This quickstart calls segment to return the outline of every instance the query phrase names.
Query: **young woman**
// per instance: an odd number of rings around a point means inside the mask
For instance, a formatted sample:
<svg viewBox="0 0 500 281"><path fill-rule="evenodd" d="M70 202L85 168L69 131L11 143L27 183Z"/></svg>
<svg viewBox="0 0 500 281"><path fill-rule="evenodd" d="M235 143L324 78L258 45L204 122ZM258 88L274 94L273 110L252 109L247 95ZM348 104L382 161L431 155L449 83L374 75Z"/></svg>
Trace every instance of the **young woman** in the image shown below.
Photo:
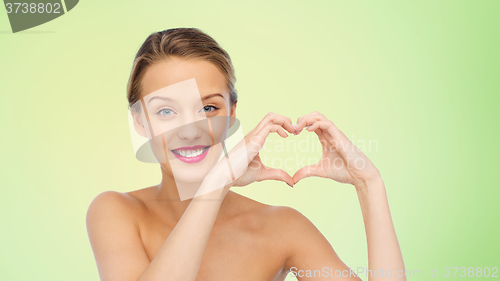
<svg viewBox="0 0 500 281"><path fill-rule="evenodd" d="M225 280L283 280L291 271L300 280L359 280L339 258L329 243L313 224L299 212L289 207L271 206L260 203L231 191L231 186L245 186L255 181L278 180L292 186L303 178L317 176L353 185L358 195L367 234L369 269L374 273L368 280L405 280L403 260L390 214L384 183L376 167L332 122L317 111L299 118L294 126L290 118L272 113L267 114L258 125L245 136L245 141L253 146L248 152L252 157L249 169L228 185L217 173L207 174L203 185L224 186L188 200L181 200L175 181L196 172L203 159L196 162L182 161L184 174L176 175L168 163L161 163L162 180L160 184L126 193L110 191L101 193L92 201L87 214L87 230L102 281ZM157 104L155 109L147 108L150 116L164 120L174 120L184 114L203 115L210 117L235 117L237 101L234 72L229 55L209 36L195 28L177 28L154 33L148 37L136 55L128 86L128 99L131 106L150 94L169 86L195 78L201 101L195 106L187 105L180 100L167 104ZM268 135L275 132L282 137L300 133L304 130L316 133L323 146L323 153L319 164L302 168L292 177L282 170L265 167L260 161L258 152ZM199 144L209 156L211 152L210 137L192 130L174 133L164 144L167 151L188 158L199 154L182 150ZM136 121L136 129L144 134L146 124Z"/></svg>

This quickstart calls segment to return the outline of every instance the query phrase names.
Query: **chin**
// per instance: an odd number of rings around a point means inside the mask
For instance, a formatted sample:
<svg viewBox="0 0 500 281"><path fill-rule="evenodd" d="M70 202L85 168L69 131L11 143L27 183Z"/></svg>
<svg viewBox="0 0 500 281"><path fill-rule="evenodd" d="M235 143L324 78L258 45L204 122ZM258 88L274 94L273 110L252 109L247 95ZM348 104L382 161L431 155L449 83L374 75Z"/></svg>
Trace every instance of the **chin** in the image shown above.
<svg viewBox="0 0 500 281"><path fill-rule="evenodd" d="M181 182L188 183L201 183L206 177L215 165L221 154L212 147L207 151L206 157L201 161L193 163L184 162L178 159L172 154L169 162L171 169L172 174L176 182L181 183Z"/></svg>
<svg viewBox="0 0 500 281"><path fill-rule="evenodd" d="M184 183L189 184L194 184L196 183L201 184L205 178L207 173L203 174L198 171L194 170L187 169L180 172L173 173L174 177L175 180L177 185Z"/></svg>

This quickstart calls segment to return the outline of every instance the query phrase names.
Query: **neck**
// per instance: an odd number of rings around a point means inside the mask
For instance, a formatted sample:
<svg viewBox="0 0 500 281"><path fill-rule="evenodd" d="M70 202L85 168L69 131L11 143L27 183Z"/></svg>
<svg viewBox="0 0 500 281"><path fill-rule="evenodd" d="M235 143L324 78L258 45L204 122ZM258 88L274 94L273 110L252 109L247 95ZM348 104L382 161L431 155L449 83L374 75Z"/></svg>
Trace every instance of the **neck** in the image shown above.
<svg viewBox="0 0 500 281"><path fill-rule="evenodd" d="M165 169L161 166L162 178L161 183L156 187L155 196L155 200L160 209L168 218L178 222L193 199L181 200L175 180L171 174L165 171ZM230 207L234 197L235 193L229 190L221 203L216 221L218 221L229 214Z"/></svg>

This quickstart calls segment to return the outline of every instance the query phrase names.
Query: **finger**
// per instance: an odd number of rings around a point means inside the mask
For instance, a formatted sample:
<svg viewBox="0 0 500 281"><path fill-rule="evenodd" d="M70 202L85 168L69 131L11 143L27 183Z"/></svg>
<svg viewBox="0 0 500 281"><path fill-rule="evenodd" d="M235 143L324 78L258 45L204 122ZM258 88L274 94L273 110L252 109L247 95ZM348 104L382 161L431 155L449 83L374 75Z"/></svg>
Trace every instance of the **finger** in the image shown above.
<svg viewBox="0 0 500 281"><path fill-rule="evenodd" d="M295 132L295 128L292 124L291 119L288 117L283 116L279 115L276 115L271 118L270 119L270 123L282 126L285 129L289 132L293 134Z"/></svg>
<svg viewBox="0 0 500 281"><path fill-rule="evenodd" d="M275 114L271 112L267 114L264 117L257 125L254 129L257 132L261 130L264 126L268 124L270 120Z"/></svg>
<svg viewBox="0 0 500 281"><path fill-rule="evenodd" d="M316 116L317 117L319 117L321 115L318 111L314 111L314 112L304 115L298 118L296 123L295 127L305 119Z"/></svg>
<svg viewBox="0 0 500 281"><path fill-rule="evenodd" d="M261 139L265 139L271 133L275 132L279 135L284 138L288 137L288 135L283 129L280 125L270 123L263 127L255 133L254 137L258 137Z"/></svg>
<svg viewBox="0 0 500 281"><path fill-rule="evenodd" d="M288 134L280 127L279 126L276 132L280 135L280 136L284 138L288 137Z"/></svg>
<svg viewBox="0 0 500 281"><path fill-rule="evenodd" d="M333 138L328 131L318 130L313 131L315 132L321 142L322 142L326 141L331 143L333 142Z"/></svg>
<svg viewBox="0 0 500 281"><path fill-rule="evenodd" d="M316 122L324 120L324 117L322 117L319 115L311 115L311 116L304 118L301 119L297 124L295 127L297 132L300 133L304 128L304 127L313 125Z"/></svg>
<svg viewBox="0 0 500 281"><path fill-rule="evenodd" d="M292 187L294 184L293 178L287 173L284 170L266 167L262 170L261 178L257 181L270 180L275 180L282 181L286 183L290 186Z"/></svg>
<svg viewBox="0 0 500 281"><path fill-rule="evenodd" d="M318 137L319 140L322 146L323 150L326 150L328 146L328 142L330 142L330 139L327 139L325 135L328 135L322 132L324 131L320 130L316 130L314 131Z"/></svg>
<svg viewBox="0 0 500 281"><path fill-rule="evenodd" d="M285 138L288 136L282 128L281 126L274 124L269 124L264 127L253 136L249 137L247 141L246 140L247 151L249 159L253 159L258 152L262 149L269 134L273 132L277 132L281 137Z"/></svg>
<svg viewBox="0 0 500 281"><path fill-rule="evenodd" d="M289 117L284 116L285 119L286 117L286 119L293 128L293 134L296 134L296 129L292 122L291 118Z"/></svg>
<svg viewBox="0 0 500 281"><path fill-rule="evenodd" d="M272 113L269 113L257 127L245 136L245 142L247 146L247 155L250 162L264 145L266 139L271 132L275 132L284 138L289 137L283 129L283 128L287 129L289 132L294 133L295 129L291 124L291 119L283 116Z"/></svg>
<svg viewBox="0 0 500 281"><path fill-rule="evenodd" d="M303 119L313 116L321 114L317 111L313 111L315 112L312 112L308 114L306 114L302 116L297 119L297 123L299 123Z"/></svg>
<svg viewBox="0 0 500 281"><path fill-rule="evenodd" d="M314 164L316 165L311 165L305 166L298 170L293 176L293 181L295 185L298 181L299 181L305 178L313 176L320 177L322 177L322 175L319 170L318 165L319 164Z"/></svg>
<svg viewBox="0 0 500 281"><path fill-rule="evenodd" d="M261 130L263 127L269 124L274 124L282 126L282 127L288 131L288 132L293 133L295 132L295 128L292 124L291 119L287 117L273 113L268 113L263 119L256 127L257 131Z"/></svg>
<svg viewBox="0 0 500 281"><path fill-rule="evenodd" d="M324 141L326 141L332 145L342 156L347 157L350 146L353 145L351 141L341 131L329 120L325 121L319 121L308 127L307 131L313 131L317 134L324 149L326 149Z"/></svg>
<svg viewBox="0 0 500 281"><path fill-rule="evenodd" d="M288 135L283 129L280 125L274 124L269 124L263 128L262 129L257 135L258 135L264 138L268 138L267 137L270 133L275 132L279 135L284 138L288 137Z"/></svg>
<svg viewBox="0 0 500 281"><path fill-rule="evenodd" d="M320 129L324 131L328 131L333 124L334 123L328 120L324 121L325 120L320 120L311 124L307 129L308 131L312 132L317 130Z"/></svg>
<svg viewBox="0 0 500 281"><path fill-rule="evenodd" d="M288 137L287 133L284 131L282 126L271 122L266 125L252 137L251 134L255 134L254 129L251 133L249 137L248 133L236 146L231 149L228 154L234 167L233 171L235 175L240 176L247 170L249 164L257 155L264 145L266 140L270 133L275 132L279 135L284 138ZM283 122L288 121L285 117L281 118ZM293 185L293 181L288 181ZM291 123L288 124L291 126Z"/></svg>
<svg viewBox="0 0 500 281"><path fill-rule="evenodd" d="M335 126L335 125L332 121L327 119L324 115L321 114L317 115L313 115L302 119L301 122L296 127L299 132L300 133L304 127L308 126L307 131L315 131L319 129L329 133L333 137L337 136L340 139L346 136Z"/></svg>

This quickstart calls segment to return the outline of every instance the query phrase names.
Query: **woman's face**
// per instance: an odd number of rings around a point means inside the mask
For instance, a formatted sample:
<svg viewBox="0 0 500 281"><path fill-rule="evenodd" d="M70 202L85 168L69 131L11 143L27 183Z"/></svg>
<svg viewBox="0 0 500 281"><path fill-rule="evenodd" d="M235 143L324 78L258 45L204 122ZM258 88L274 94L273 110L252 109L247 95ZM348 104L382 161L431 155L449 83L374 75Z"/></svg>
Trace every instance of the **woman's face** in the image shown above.
<svg viewBox="0 0 500 281"><path fill-rule="evenodd" d="M236 105L230 106L230 95L227 88L225 78L216 66L207 61L198 59L183 59L175 57L153 64L147 70L141 84L143 93L141 102L150 124L144 124L150 138L150 142L153 152L165 171L173 176L179 189L181 183L197 183L201 182L220 157L222 152L222 145L217 145L220 140L224 140L230 121L230 117L235 117L235 111Z"/></svg>

